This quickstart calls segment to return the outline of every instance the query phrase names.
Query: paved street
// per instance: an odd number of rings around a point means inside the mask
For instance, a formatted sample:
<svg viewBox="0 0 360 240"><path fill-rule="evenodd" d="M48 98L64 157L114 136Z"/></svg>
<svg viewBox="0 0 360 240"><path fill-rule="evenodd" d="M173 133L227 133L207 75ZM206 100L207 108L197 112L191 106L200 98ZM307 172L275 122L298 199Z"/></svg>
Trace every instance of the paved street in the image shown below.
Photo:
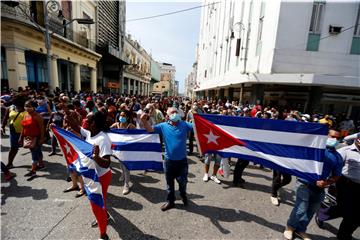
<svg viewBox="0 0 360 240"><path fill-rule="evenodd" d="M112 168L114 173L108 196L108 209L113 218L108 228L108 234L111 239L284 239L282 233L293 204L293 182L283 190L280 194L283 201L279 208L270 204L271 179L272 173L268 170L262 170L253 166L246 169L244 177L247 182L244 189L240 188L233 188L231 184L232 176L228 179L219 178L224 181L219 185L211 181L206 183L202 182L203 172L203 165L196 156L189 156L189 179L188 190L190 201L189 207L183 207L181 201L177 201L177 208L163 213L160 208L166 196L164 178L163 173L149 172L145 175L139 171L132 172L132 191L128 196L123 196L119 180L120 175L118 163L113 163ZM65 180L67 176L65 162L61 155L47 157L50 150L49 145L45 145L43 149L46 166L45 170L38 172L39 177L28 182L24 176L31 163L29 151L24 149L19 152L14 162L16 168L11 170L18 175L15 179L8 183L1 182L1 239L98 239L98 229L89 227L93 217L88 199L84 197L78 199L74 198L75 192L65 193L61 192L70 185ZM319 229L313 221L309 227L309 232L315 240L334 238L340 221L334 220L326 224L326 230ZM9 149L9 139L5 137L1 142L1 153L2 161L6 163ZM360 239L360 229L353 235Z"/></svg>

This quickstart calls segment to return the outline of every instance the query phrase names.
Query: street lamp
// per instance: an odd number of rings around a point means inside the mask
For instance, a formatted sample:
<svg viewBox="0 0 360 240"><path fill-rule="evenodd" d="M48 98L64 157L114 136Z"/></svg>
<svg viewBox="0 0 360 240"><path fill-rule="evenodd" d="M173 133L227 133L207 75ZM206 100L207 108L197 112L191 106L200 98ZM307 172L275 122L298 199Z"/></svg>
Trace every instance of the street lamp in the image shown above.
<svg viewBox="0 0 360 240"><path fill-rule="evenodd" d="M53 70L52 71L51 60L51 36L49 30L49 20L48 16L49 12L54 13L58 13L58 17L64 17L60 8L60 5L58 1L54 0L48 0L44 6L44 10L45 30L45 46L47 50L47 64L48 72L47 72L49 83L49 90L54 90L57 83L52 82L51 74ZM76 18L66 23L66 22L65 18L63 22L64 32L64 37L66 37L66 26L75 21L76 21L80 24L94 24L95 22L91 19L86 18L82 19L80 18Z"/></svg>
<svg viewBox="0 0 360 240"><path fill-rule="evenodd" d="M32 16L27 15L25 11L21 8L19 0L13 0L9 1L3 1L3 3L13 8L18 7L21 11L25 13L27 17L31 20L31 22L35 24L40 31L44 32L45 36L45 47L47 50L47 66L48 70L47 73L47 77L49 81L49 86L50 90L52 90L56 87L53 86L56 84L51 82L51 71L52 73L51 64L51 35L49 29L49 12L53 13L57 13L59 18L64 18L59 2L55 0L51 0L47 1L44 5L44 12L45 32L43 29L33 18ZM85 18L87 19L76 18L66 23L66 22L65 18L63 23L64 27L65 27L74 21L76 21L80 24L94 24L94 23L93 19Z"/></svg>
<svg viewBox="0 0 360 240"><path fill-rule="evenodd" d="M67 36L67 26L73 22L76 21L79 23L77 24L83 24L87 25L89 24L93 24L95 23L93 19L83 18L75 18L68 22L67 21L65 18L63 21L64 35L65 39Z"/></svg>

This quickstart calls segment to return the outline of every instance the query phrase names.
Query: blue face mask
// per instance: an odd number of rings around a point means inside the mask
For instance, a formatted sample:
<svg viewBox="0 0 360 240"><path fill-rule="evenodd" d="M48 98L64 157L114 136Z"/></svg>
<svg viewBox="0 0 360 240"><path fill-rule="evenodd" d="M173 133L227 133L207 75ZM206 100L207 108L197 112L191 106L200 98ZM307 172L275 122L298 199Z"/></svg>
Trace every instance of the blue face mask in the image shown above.
<svg viewBox="0 0 360 240"><path fill-rule="evenodd" d="M120 123L126 123L126 117L120 116L119 119Z"/></svg>
<svg viewBox="0 0 360 240"><path fill-rule="evenodd" d="M326 142L326 146L330 148L334 148L338 145L339 141L335 138L328 138Z"/></svg>
<svg viewBox="0 0 360 240"><path fill-rule="evenodd" d="M179 114L178 113L174 113L170 115L169 119L174 122L177 122L181 120L181 118Z"/></svg>

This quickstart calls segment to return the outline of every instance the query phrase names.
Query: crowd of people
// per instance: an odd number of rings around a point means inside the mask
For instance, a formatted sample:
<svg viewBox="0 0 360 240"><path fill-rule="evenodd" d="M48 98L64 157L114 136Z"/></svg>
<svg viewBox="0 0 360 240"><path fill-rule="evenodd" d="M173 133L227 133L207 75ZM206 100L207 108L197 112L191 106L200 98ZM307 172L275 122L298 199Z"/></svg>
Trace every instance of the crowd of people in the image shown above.
<svg viewBox="0 0 360 240"><path fill-rule="evenodd" d="M46 91L38 91L28 88L1 95L1 125L2 134L6 134L6 126L9 126L10 149L6 166L2 161L1 166L5 181L10 181L15 175L9 170L14 167L14 160L20 147L28 148L31 152L32 164L31 169L25 176L29 181L36 177L36 171L47 167L43 160L42 145L46 143L51 145L49 156L57 155L57 140L50 132L50 126L55 125L73 133L95 146L93 158L103 170L102 175L106 180L102 190L105 200L108 185L111 180L110 161L111 143L105 133L111 128L124 129L145 129L149 132L155 132L159 134L164 145L164 170L168 194L165 204L160 207L163 212L175 207L175 179L178 183L181 197L184 205L188 204L186 188L188 171L187 154L194 154L193 114L214 114L244 117L320 123L328 126L330 130L324 162L324 177L314 185L303 179L296 179L296 202L288 221L284 236L291 240L295 232L304 239L310 239L306 232L307 225L318 210L325 194L324 189L335 184L339 184L339 209L336 214L343 217L338 235L338 239L351 239L351 235L359 225L359 217L354 215L354 209L359 210L360 194L360 135L350 135L359 131L359 121L355 122L343 113L337 115L319 114L308 114L275 106L263 106L259 103L251 105L228 100L196 100L178 97L123 96L114 94L62 92L58 89L50 94ZM204 182L211 180L218 184L222 184L217 175L224 159L215 154L204 154ZM278 192L280 188L290 183L292 179L290 175L274 170L270 200L273 205L280 206ZM75 198L86 195L82 178L76 170L68 168L70 185L64 192L77 191ZM241 175L250 161L236 159L233 180L233 185L243 187L245 182ZM124 177L123 195L130 193L130 172L122 165ZM106 226L96 220L92 223L93 227L99 226L101 239L107 239ZM353 144L339 149L338 141L346 138L355 140ZM321 228L323 222L331 217L321 220L316 216L318 224ZM213 160L214 166L209 176L210 164ZM109 216L105 209L102 214Z"/></svg>

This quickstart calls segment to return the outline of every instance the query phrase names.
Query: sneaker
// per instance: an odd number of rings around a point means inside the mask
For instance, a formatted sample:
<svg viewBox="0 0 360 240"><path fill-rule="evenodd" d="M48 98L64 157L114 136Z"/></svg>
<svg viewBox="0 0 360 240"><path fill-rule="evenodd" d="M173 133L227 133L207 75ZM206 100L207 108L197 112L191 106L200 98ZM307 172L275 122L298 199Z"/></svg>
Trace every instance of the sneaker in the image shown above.
<svg viewBox="0 0 360 240"><path fill-rule="evenodd" d="M122 193L123 195L127 195L130 191L129 187L128 186L124 186Z"/></svg>
<svg viewBox="0 0 360 240"><path fill-rule="evenodd" d="M206 182L210 179L209 178L208 174L205 174L203 178L203 181Z"/></svg>
<svg viewBox="0 0 360 240"><path fill-rule="evenodd" d="M304 232L295 232L295 234L304 240L311 240L311 238Z"/></svg>
<svg viewBox="0 0 360 240"><path fill-rule="evenodd" d="M279 206L279 201L277 197L275 197L271 196L271 203L275 206Z"/></svg>
<svg viewBox="0 0 360 240"><path fill-rule="evenodd" d="M212 176L209 178L215 182L215 183L220 184L221 184L221 182L217 177L213 175L214 176Z"/></svg>
<svg viewBox="0 0 360 240"><path fill-rule="evenodd" d="M293 239L294 230L292 228L288 227L287 226L283 234L285 238L289 240Z"/></svg>
<svg viewBox="0 0 360 240"><path fill-rule="evenodd" d="M161 210L164 211L170 210L171 209L175 207L175 204L170 202L167 202L161 206Z"/></svg>
<svg viewBox="0 0 360 240"><path fill-rule="evenodd" d="M109 240L109 238L107 234L104 234L106 235L98 239L101 240Z"/></svg>

